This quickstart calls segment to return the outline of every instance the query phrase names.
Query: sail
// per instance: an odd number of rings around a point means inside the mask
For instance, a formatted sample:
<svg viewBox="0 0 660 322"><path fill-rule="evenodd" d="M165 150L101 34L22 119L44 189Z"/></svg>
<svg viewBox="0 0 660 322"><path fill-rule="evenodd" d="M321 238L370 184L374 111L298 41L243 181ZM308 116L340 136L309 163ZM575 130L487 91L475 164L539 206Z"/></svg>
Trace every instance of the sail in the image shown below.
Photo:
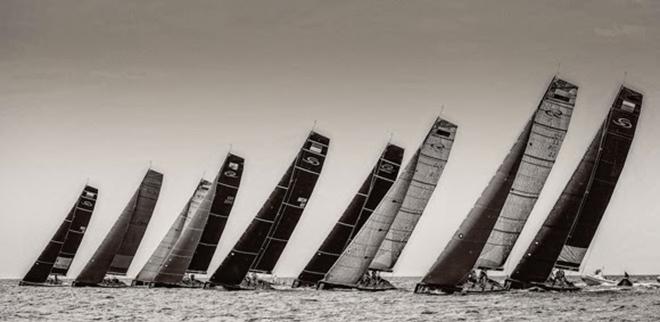
<svg viewBox="0 0 660 322"><path fill-rule="evenodd" d="M573 101L577 90L573 93L562 89L565 85L573 90L574 85L566 83L558 78L554 78L540 105L530 119L509 153L477 201L448 244L422 280L422 284L453 290L465 281L468 274L475 265L489 238L513 188L518 186L515 182L523 179L519 175L523 162L531 162L531 152L535 150L534 142L529 139L533 137L533 131L540 134L538 120L545 118L541 114L558 118L570 112L563 108L550 108L544 103L549 96L567 102ZM557 145L561 146L561 140L558 141ZM546 146L541 148L550 149Z"/></svg>
<svg viewBox="0 0 660 322"><path fill-rule="evenodd" d="M578 270L606 210L626 161L634 136L642 106L643 95L626 87L622 87L609 113L602 138L601 147L591 180L583 198L576 221L564 246L555 266L573 270Z"/></svg>
<svg viewBox="0 0 660 322"><path fill-rule="evenodd" d="M442 119L438 119L422 144L415 172L403 202L384 240L369 267L370 269L391 272L415 228L435 189L449 157L457 130L457 126Z"/></svg>
<svg viewBox="0 0 660 322"><path fill-rule="evenodd" d="M591 143L575 171L540 229L530 244L520 261L512 272L510 279L517 281L544 283L549 276L579 212L578 211L592 175L603 133L603 125L600 129Z"/></svg>
<svg viewBox="0 0 660 322"><path fill-rule="evenodd" d="M525 151L511 189L502 208L501 212L478 260L476 266L485 269L502 270L538 198L555 161L569 126L578 90L577 86L559 79L555 78L550 85L540 104L536 113Z"/></svg>
<svg viewBox="0 0 660 322"><path fill-rule="evenodd" d="M366 272L386 237L396 217L401 214L419 208L419 187L427 188L429 181L440 176L444 167L426 167L430 164L435 164L430 156L446 148L443 144L447 139L453 139L457 130L457 126L445 120L438 118L424 140L420 149L417 150L398 179L367 221L325 276L322 282L326 284L349 286L355 286L362 276ZM431 173L436 169L437 173Z"/></svg>
<svg viewBox="0 0 660 322"><path fill-rule="evenodd" d="M249 270L270 273L280 256L298 222L313 191L323 166L327 153L330 140L326 137L312 131L295 159L256 216L220 266L210 278L211 283L228 286L239 285Z"/></svg>
<svg viewBox="0 0 660 322"><path fill-rule="evenodd" d="M374 209L381 201L394 182L399 171L404 149L389 143L381 154L379 159L338 221L315 254L298 277L298 282L313 284L321 280L345 248L371 215Z"/></svg>
<svg viewBox="0 0 660 322"><path fill-rule="evenodd" d="M90 186L85 186L74 206L67 215L58 229L29 271L21 281L25 283L45 283L50 274L65 275L67 272L81 242L94 209L98 193L98 189Z"/></svg>
<svg viewBox="0 0 660 322"><path fill-rule="evenodd" d="M145 265L138 274L134 280L144 282L152 282L157 275L163 263L179 238L186 224L194 213L191 209L191 204L199 204L206 196L212 183L202 178L198 184L193 194L188 201L179 215L148 260Z"/></svg>
<svg viewBox="0 0 660 322"><path fill-rule="evenodd" d="M174 245L171 251L163 262L157 275L154 281L161 284L175 285L181 282L190 263L201 238L209 217L215 198L224 196L227 194L221 189L229 189L234 190L234 188L227 188L219 184L221 181L225 181L228 176L236 176L235 170L229 168L233 163L227 158L216 177L210 189L192 216L189 223L185 226L181 235ZM218 188L222 190L217 194Z"/></svg>
<svg viewBox="0 0 660 322"><path fill-rule="evenodd" d="M141 241L154 209L159 195L163 177L161 173L150 169L146 174L139 187L99 247L73 283L77 285L94 285L102 282L106 274L125 275Z"/></svg>
<svg viewBox="0 0 660 322"><path fill-rule="evenodd" d="M234 154L228 154L222 169L222 174L217 183L216 190L209 216L188 268L187 272L191 273L206 274L209 265L217 247L232 209L240 184L244 166L244 159Z"/></svg>

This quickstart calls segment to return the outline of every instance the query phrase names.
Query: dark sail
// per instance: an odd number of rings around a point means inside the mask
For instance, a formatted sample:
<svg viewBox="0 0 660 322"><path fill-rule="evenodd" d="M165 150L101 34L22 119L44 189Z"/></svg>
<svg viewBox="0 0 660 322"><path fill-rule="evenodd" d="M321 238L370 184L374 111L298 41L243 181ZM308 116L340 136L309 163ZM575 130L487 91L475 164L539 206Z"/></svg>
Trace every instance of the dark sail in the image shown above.
<svg viewBox="0 0 660 322"><path fill-rule="evenodd" d="M555 263L573 225L592 174L602 138L603 127L601 127L565 188L534 239L509 278L516 281L533 282L545 282L552 271ZM520 287L515 284L510 284L515 288Z"/></svg>
<svg viewBox="0 0 660 322"><path fill-rule="evenodd" d="M298 277L297 283L311 285L322 279L354 236L358 232L388 191L394 182L398 174L404 152L403 148L390 144L385 148L376 164L330 233L312 258Z"/></svg>
<svg viewBox="0 0 660 322"><path fill-rule="evenodd" d="M641 111L643 95L635 91L622 87L606 118L564 190L539 231L509 278L513 287L521 287L530 282L542 283L546 281L555 266L574 270L578 269L606 209L624 165L633 139L637 123Z"/></svg>
<svg viewBox="0 0 660 322"><path fill-rule="evenodd" d="M251 223L220 266L210 278L210 283L231 287L239 285L249 271L270 273L280 256L298 222L315 186L323 166L327 153L330 140L326 137L312 131L294 161Z"/></svg>
<svg viewBox="0 0 660 322"><path fill-rule="evenodd" d="M208 220L215 197L221 197L227 195L221 190L226 189L231 189L234 196L236 192L235 186L229 187L220 184L220 182L226 182L226 177L236 178L239 168L239 164L229 160L229 155L216 176L210 189L184 228L181 234L174 244L169 253L163 262L154 280L157 285L166 285L173 286L181 283L199 242ZM216 194L220 188L220 195ZM233 203L233 196L231 200Z"/></svg>
<svg viewBox="0 0 660 322"><path fill-rule="evenodd" d="M512 194L516 194L516 190L512 189L516 184L528 180L527 173L519 173L522 164L539 162L548 159L554 160L563 140L563 135L554 138L549 145L539 146L534 145L530 139L543 133L542 129L549 126L556 119L571 116L572 104L553 104L553 101L574 103L577 92L577 86L554 77L539 106L511 150L468 215L422 281L421 285L453 292L463 284L469 273L475 266L507 202L515 202L516 198L508 198ZM544 158L536 161L531 157L541 149L546 154Z"/></svg>
<svg viewBox="0 0 660 322"><path fill-rule="evenodd" d="M125 275L139 246L156 204L160 191L163 178L162 174L150 169L145 176L140 186L101 244L92 257L73 283L74 286L96 285L102 282L106 274Z"/></svg>
<svg viewBox="0 0 660 322"><path fill-rule="evenodd" d="M40 283L46 282L50 274L62 275L66 275L79 246L93 212L98 194L98 189L90 186L85 186L73 208L70 211L46 247L42 252L37 260L22 280L21 284Z"/></svg>
<svg viewBox="0 0 660 322"><path fill-rule="evenodd" d="M235 199L240 185L244 166L244 159L234 154L229 154L226 159L221 171L221 175L218 181L210 213L201 238L197 246L187 271L191 273L206 274L208 267L215 252L234 204Z"/></svg>

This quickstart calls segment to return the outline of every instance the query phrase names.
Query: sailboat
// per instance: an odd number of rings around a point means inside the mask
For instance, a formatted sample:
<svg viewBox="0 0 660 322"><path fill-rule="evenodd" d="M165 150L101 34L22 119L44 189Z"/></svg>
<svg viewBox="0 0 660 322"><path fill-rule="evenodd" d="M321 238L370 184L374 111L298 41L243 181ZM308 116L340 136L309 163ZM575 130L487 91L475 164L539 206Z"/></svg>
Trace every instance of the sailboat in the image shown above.
<svg viewBox="0 0 660 322"><path fill-rule="evenodd" d="M230 252L206 284L205 289L220 286L228 290L239 290L261 288L270 288L271 283L259 279L256 274L263 274L270 275L303 213L320 175L328 151L330 140L321 134L311 131L296 157L267 200Z"/></svg>
<svg viewBox="0 0 660 322"><path fill-rule="evenodd" d="M412 227L405 225L414 225L424 209L443 171L453 144L457 129L456 125L442 118L437 118L421 145L408 163L404 170L361 229L345 249L317 286L320 289L347 288L356 288L361 290L374 291L386 290L395 288L386 280L381 278L377 270L369 271L369 267L381 248L384 241L388 244L384 247L379 260L375 265L379 265L389 259L389 263L394 263L393 257L395 253L398 258L398 252L393 252L394 247L404 244L403 239L407 240L408 231L412 231ZM398 222L390 234L393 222ZM391 236L390 240L386 240L386 236Z"/></svg>
<svg viewBox="0 0 660 322"><path fill-rule="evenodd" d="M177 218L161 241L144 266L133 281L131 286L151 285L156 283L154 281L160 271L162 266L172 251L174 246L179 239L184 229L194 215L200 207L208 193L212 183L206 180L201 179L192 195Z"/></svg>
<svg viewBox="0 0 660 322"><path fill-rule="evenodd" d="M554 77L540 103L483 193L429 271L415 289L415 293L450 293L463 290L465 286L476 291L487 291L504 290L501 285L487 276L486 269L500 267L509 255L513 240L517 237L534 205L557 156L569 125L577 94L578 87L558 78ZM473 268L482 268L482 272L477 279Z"/></svg>
<svg viewBox="0 0 660 322"><path fill-rule="evenodd" d="M548 289L567 290L577 289L568 285L557 285L556 281L548 281L554 269L578 271L606 210L626 161L635 133L642 106L643 95L629 88L622 86L605 119L556 203L520 261L515 268L507 281L508 287L517 289L537 286Z"/></svg>
<svg viewBox="0 0 660 322"><path fill-rule="evenodd" d="M203 235L207 228L214 229L211 244L204 245L205 249L214 251L222 232L218 227L219 222L224 228L224 223L228 217L233 205L242 174L244 162L242 158L229 153L212 184L205 180L201 181L195 193L149 260L133 282L134 285L146 284L152 287L202 287L203 283L191 276L184 280L185 275L199 246ZM210 217L215 220L210 227L208 226ZM208 258L209 262L213 253L211 252ZM203 264L198 262L197 265Z"/></svg>
<svg viewBox="0 0 660 322"><path fill-rule="evenodd" d="M294 282L292 287L308 287L316 285L324 276L348 244L372 214L374 209L381 201L394 182L398 174L404 152L403 148L392 144L388 144L360 188L327 237Z"/></svg>
<svg viewBox="0 0 660 322"><path fill-rule="evenodd" d="M76 202L52 238L28 272L18 284L22 286L57 286L62 285L62 281L58 279L58 276L66 276L83 238L94 210L98 194L98 189L87 184L83 189Z"/></svg>
<svg viewBox="0 0 660 322"><path fill-rule="evenodd" d="M154 210L160 191L163 179L163 174L154 170L149 169L135 193L97 250L72 284L75 287L89 286L104 287L122 287L127 286L115 276L125 276L143 237ZM111 276L106 278L106 274Z"/></svg>

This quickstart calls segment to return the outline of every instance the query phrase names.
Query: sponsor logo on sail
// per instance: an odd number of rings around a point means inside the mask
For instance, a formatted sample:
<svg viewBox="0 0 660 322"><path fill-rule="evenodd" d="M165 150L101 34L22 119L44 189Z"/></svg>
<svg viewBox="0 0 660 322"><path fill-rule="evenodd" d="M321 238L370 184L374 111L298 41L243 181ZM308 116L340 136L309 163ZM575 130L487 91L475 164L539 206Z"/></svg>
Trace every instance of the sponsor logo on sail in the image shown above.
<svg viewBox="0 0 660 322"><path fill-rule="evenodd" d="M548 109L550 110L545 110L545 114L551 117L558 118L562 115L562 114L561 110L557 109Z"/></svg>
<svg viewBox="0 0 660 322"><path fill-rule="evenodd" d="M323 149L321 145L315 142L312 142L311 147L310 145L310 150L316 153L317 153L321 154Z"/></svg>
<svg viewBox="0 0 660 322"><path fill-rule="evenodd" d="M227 196L225 200L224 199L224 204L233 204L234 201L234 197L232 196Z"/></svg>
<svg viewBox="0 0 660 322"><path fill-rule="evenodd" d="M239 164L232 162L230 162L228 166L231 169L237 171L239 168Z"/></svg>
<svg viewBox="0 0 660 322"><path fill-rule="evenodd" d="M300 197L297 199L297 203L298 202L300 207L305 207L308 200L307 198Z"/></svg>
<svg viewBox="0 0 660 322"><path fill-rule="evenodd" d="M228 170L224 172L224 174L225 176L234 178L238 176L237 175L236 172L231 170Z"/></svg>
<svg viewBox="0 0 660 322"><path fill-rule="evenodd" d="M430 144L431 148L435 149L433 150L442 151L444 148L445 150L445 145L439 143L437 144Z"/></svg>
<svg viewBox="0 0 660 322"><path fill-rule="evenodd" d="M614 120L613 119L613 123L617 125L627 129L632 128L632 123L629 119L622 117L619 118Z"/></svg>
<svg viewBox="0 0 660 322"><path fill-rule="evenodd" d="M83 206L90 207L94 206L92 205L94 204L90 201L88 200L84 200L81 202Z"/></svg>
<svg viewBox="0 0 660 322"><path fill-rule="evenodd" d="M314 166L316 166L320 165L320 162L316 157L312 156L307 156L303 158L303 161Z"/></svg>
<svg viewBox="0 0 660 322"><path fill-rule="evenodd" d="M394 166L390 164L386 163L385 163L380 166L380 171L390 174L392 174L394 171Z"/></svg>

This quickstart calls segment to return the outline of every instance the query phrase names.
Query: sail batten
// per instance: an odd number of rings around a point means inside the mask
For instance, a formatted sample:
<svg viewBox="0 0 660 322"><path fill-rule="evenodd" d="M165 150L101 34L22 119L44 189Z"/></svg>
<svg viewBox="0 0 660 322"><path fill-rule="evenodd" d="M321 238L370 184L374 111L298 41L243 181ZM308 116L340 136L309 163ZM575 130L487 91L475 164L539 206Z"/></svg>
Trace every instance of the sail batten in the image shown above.
<svg viewBox="0 0 660 322"><path fill-rule="evenodd" d="M152 215L159 195L163 180L163 174L153 170L149 169L137 190L99 247L73 283L74 286L91 286L101 284L106 274L125 275L138 248Z"/></svg>
<svg viewBox="0 0 660 322"><path fill-rule="evenodd" d="M233 248L209 280L209 283L226 286L235 286L240 285L249 271L270 273L276 264L300 218L309 200L321 172L327 154L330 141L327 137L312 131L305 142L294 160L269 197Z"/></svg>
<svg viewBox="0 0 660 322"><path fill-rule="evenodd" d="M355 287L377 256L379 261L373 264L380 265L372 269L379 269L381 265L387 268L394 264L399 253L400 244L389 243L379 252L393 224L399 216L405 216L399 210L404 206L409 209L418 209L423 210L433 190L421 185L414 184L414 180L423 181L428 180L437 181L441 175L444 168L445 162L439 160L448 158L452 142L456 133L457 126L443 119L438 118L425 138L421 146L412 157L405 168L360 230L351 241L321 281L322 285L336 285L344 287ZM408 217L399 222L397 228L401 230L403 226L416 224L416 220ZM395 239L400 237L392 235Z"/></svg>
<svg viewBox="0 0 660 322"><path fill-rule="evenodd" d="M59 275L66 276L83 238L95 207L98 194L98 189L94 187L87 185L83 189L76 202L56 232L31 268L20 283L26 285L32 283L38 284L45 283L50 275Z"/></svg>
<svg viewBox="0 0 660 322"><path fill-rule="evenodd" d="M388 144L356 194L333 228L314 255L297 278L296 285L311 285L322 279L341 253L373 212L370 208L375 207L383 198L391 186L398 173L404 150L396 145Z"/></svg>
<svg viewBox="0 0 660 322"><path fill-rule="evenodd" d="M475 267L500 270L505 262L537 199L536 195L540 193L559 151L568 127L577 95L577 86L555 77L550 84L540 103L512 148L479 198L448 244L422 280L421 284L447 290L454 290L464 282L471 270ZM511 191L527 191L527 195L522 196ZM506 217L515 218L514 222ZM563 98L558 101L558 96Z"/></svg>

